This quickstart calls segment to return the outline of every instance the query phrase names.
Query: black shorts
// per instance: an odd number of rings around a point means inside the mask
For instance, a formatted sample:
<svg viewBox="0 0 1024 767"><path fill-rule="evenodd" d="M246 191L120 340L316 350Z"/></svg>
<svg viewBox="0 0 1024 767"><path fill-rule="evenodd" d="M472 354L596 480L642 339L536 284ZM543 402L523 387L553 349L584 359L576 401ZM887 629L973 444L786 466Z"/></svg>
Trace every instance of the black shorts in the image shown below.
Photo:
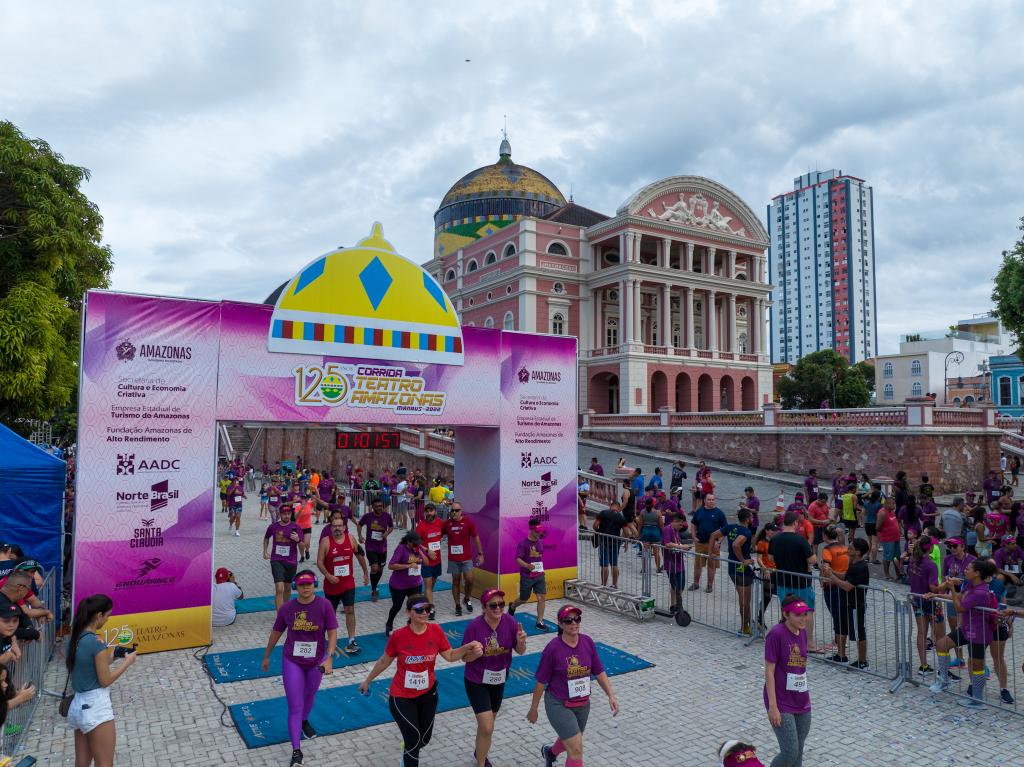
<svg viewBox="0 0 1024 767"><path fill-rule="evenodd" d="M849 532L853 532L857 530L859 526L858 520L843 520L843 524Z"/></svg>
<svg viewBox="0 0 1024 767"><path fill-rule="evenodd" d="M375 564L385 568L387 564L387 556L386 552L378 552L366 551L366 557L369 565L372 566Z"/></svg>
<svg viewBox="0 0 1024 767"><path fill-rule="evenodd" d="M226 493L220 493L220 498L222 501L226 501L228 496L227 495Z"/></svg>
<svg viewBox="0 0 1024 767"><path fill-rule="evenodd" d="M963 634L962 628L958 628L947 636L953 643L956 647L968 645L970 657L975 660L984 660L985 656L986 644L970 642Z"/></svg>
<svg viewBox="0 0 1024 767"><path fill-rule="evenodd" d="M353 606L355 602L356 588L352 588L340 594L324 594L333 607L336 612L339 604L349 607Z"/></svg>
<svg viewBox="0 0 1024 767"><path fill-rule="evenodd" d="M868 536L877 536L877 530L876 523L867 523L866 521L865 526L865 531Z"/></svg>
<svg viewBox="0 0 1024 767"><path fill-rule="evenodd" d="M752 585L754 578L754 574L752 568L746 567L742 570L731 567L729 569L729 577L736 586L748 586Z"/></svg>
<svg viewBox="0 0 1024 767"><path fill-rule="evenodd" d="M999 641L1004 642L1008 640L1010 632L1009 626L999 622L993 636L993 641Z"/></svg>
<svg viewBox="0 0 1024 767"><path fill-rule="evenodd" d="M275 583L290 583L294 580L297 568L297 564L293 564L281 561L271 561L271 567L273 579Z"/></svg>
<svg viewBox="0 0 1024 767"><path fill-rule="evenodd" d="M489 712L498 713L502 703L505 685L488 685L474 682L464 678L465 688L468 699L475 714Z"/></svg>
<svg viewBox="0 0 1024 767"><path fill-rule="evenodd" d="M308 528L300 528L302 532L304 537L307 536L311 536L312 532L312 527Z"/></svg>

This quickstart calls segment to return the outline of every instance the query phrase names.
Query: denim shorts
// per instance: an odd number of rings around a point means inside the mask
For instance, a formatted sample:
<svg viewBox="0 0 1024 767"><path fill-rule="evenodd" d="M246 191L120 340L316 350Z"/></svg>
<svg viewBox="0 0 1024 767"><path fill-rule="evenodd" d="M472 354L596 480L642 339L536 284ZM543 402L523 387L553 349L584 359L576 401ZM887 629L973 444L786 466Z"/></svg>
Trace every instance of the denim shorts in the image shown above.
<svg viewBox="0 0 1024 767"><path fill-rule="evenodd" d="M813 612L815 609L815 592L813 587L808 587L796 589L778 586L776 590L780 605L784 601L787 596L791 594L796 596L801 600L805 602Z"/></svg>
<svg viewBox="0 0 1024 767"><path fill-rule="evenodd" d="M901 555L899 541L895 541L893 542L882 542L883 561L891 561L899 559Z"/></svg>
<svg viewBox="0 0 1024 767"><path fill-rule="evenodd" d="M618 567L618 563L620 550L620 544L617 541L613 542L603 542L599 543L598 551L599 567Z"/></svg>

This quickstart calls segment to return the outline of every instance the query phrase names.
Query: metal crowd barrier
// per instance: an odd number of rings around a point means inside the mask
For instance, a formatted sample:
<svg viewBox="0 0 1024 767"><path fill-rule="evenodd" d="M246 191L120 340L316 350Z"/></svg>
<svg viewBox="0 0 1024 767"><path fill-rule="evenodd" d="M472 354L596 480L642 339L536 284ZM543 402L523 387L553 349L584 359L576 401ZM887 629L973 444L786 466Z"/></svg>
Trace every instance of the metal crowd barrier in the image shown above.
<svg viewBox="0 0 1024 767"><path fill-rule="evenodd" d="M29 642L19 642L21 658L8 666L10 676L8 682L15 690L20 690L30 682L35 688L35 694L32 699L10 710L0 732L0 754L11 755L16 752L31 723L34 714L43 694L43 681L46 668L53 654L56 639L57 623L60 613L60 584L57 580L57 571L54 567L45 577L43 584L38 593L39 600L54 614L55 619L42 624L34 622L40 633L40 639Z"/></svg>
<svg viewBox="0 0 1024 767"><path fill-rule="evenodd" d="M1024 682L1019 675L1023 673L1017 659L1024 656L1024 641L1014 630L1014 617L997 610L977 608L991 616L997 626L1005 629L1006 640L993 640L985 649L984 670L987 681L983 703L988 706L1024 715L1024 707L1019 700L1019 695L1024 693ZM916 637L919 627L914 611L925 612L919 606L922 602L909 594L904 602L914 637L908 637L907 651L912 653L906 669L905 681L916 686L928 686L936 682L939 665L935 643L939 637L951 633L950 617L957 614L952 600L944 597L927 600L941 607L943 618L941 623L925 616L927 636L924 656L925 664L935 670L922 672ZM950 686L941 694L969 700L971 681L969 645L950 650L949 661L960 660L963 664L949 668ZM1009 704L1001 699L1001 692L1006 689L1014 701ZM955 618L958 626L963 626L962 615Z"/></svg>

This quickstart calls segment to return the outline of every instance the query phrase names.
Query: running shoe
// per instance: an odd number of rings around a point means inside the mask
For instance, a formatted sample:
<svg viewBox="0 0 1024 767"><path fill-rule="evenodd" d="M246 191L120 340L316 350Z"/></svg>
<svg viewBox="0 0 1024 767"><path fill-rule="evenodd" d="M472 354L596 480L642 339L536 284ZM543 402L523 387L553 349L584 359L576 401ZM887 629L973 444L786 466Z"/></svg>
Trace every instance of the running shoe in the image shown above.
<svg viewBox="0 0 1024 767"><path fill-rule="evenodd" d="M537 630L544 632L549 632L550 628L544 623L538 622L535 626Z"/></svg>
<svg viewBox="0 0 1024 767"><path fill-rule="evenodd" d="M357 644L355 640L350 640L342 650L348 655L354 655L359 654L363 649Z"/></svg>
<svg viewBox="0 0 1024 767"><path fill-rule="evenodd" d="M936 693L940 693L948 690L950 686L949 680L937 679L929 688L931 692Z"/></svg>
<svg viewBox="0 0 1024 767"><path fill-rule="evenodd" d="M934 673L934 668L927 664L925 664L918 667L918 674L925 675L930 673Z"/></svg>
<svg viewBox="0 0 1024 767"><path fill-rule="evenodd" d="M379 594L378 589L374 588L371 593L371 602L377 602L379 599Z"/></svg>
<svg viewBox="0 0 1024 767"><path fill-rule="evenodd" d="M542 745L541 750L542 756L545 761L545 767L553 767L557 758L557 756L551 753L551 748L547 745Z"/></svg>
<svg viewBox="0 0 1024 767"><path fill-rule="evenodd" d="M468 599L464 599L464 605L466 609L469 613L472 613L474 608L473 607L472 602Z"/></svg>
<svg viewBox="0 0 1024 767"><path fill-rule="evenodd" d="M848 656L842 656L837 653L829 657L828 660L837 663L844 663L844 664L849 662Z"/></svg>
<svg viewBox="0 0 1024 767"><path fill-rule="evenodd" d="M972 708L976 709L984 707L984 703L980 700L974 699L972 696L971 698L961 699L957 701L959 705L963 707Z"/></svg>
<svg viewBox="0 0 1024 767"><path fill-rule="evenodd" d="M317 733L308 720L303 720L301 724L302 736L303 739L310 740L317 737Z"/></svg>
<svg viewBox="0 0 1024 767"><path fill-rule="evenodd" d="M240 532L236 529L234 532L234 536L236 537L240 537Z"/></svg>
<svg viewBox="0 0 1024 767"><path fill-rule="evenodd" d="M301 750L295 749L292 753L291 759L288 767L303 767L303 755Z"/></svg>
<svg viewBox="0 0 1024 767"><path fill-rule="evenodd" d="M955 656L949 663L949 667L952 668L964 666L964 663L962 659Z"/></svg>
<svg viewBox="0 0 1024 767"><path fill-rule="evenodd" d="M1011 705L1014 703L1014 699L1012 695L1007 688L1005 688L1000 691L1000 698L1003 704Z"/></svg>
<svg viewBox="0 0 1024 767"><path fill-rule="evenodd" d="M689 586L687 590L692 591L700 590L699 589L699 583L694 583Z"/></svg>
<svg viewBox="0 0 1024 767"><path fill-rule="evenodd" d="M855 661L850 662L850 666L855 669L860 670L866 670L869 666L868 662L863 662L855 660Z"/></svg>
<svg viewBox="0 0 1024 767"><path fill-rule="evenodd" d="M456 605L455 610L455 615L458 617L463 615L462 608L460 605Z"/></svg>

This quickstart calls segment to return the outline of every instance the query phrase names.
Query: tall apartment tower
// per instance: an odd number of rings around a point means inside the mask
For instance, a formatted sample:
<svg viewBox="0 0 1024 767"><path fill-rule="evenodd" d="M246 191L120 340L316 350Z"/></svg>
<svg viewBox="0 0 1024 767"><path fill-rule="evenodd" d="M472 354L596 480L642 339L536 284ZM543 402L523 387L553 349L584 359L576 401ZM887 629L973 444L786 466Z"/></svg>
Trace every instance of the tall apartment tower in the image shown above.
<svg viewBox="0 0 1024 767"><path fill-rule="evenodd" d="M794 364L803 356L824 349L833 349L854 363L877 356L877 332L872 188L861 179L831 170L804 174L794 180L794 190L774 197L768 207L769 257L770 280L773 285L771 316L772 361Z"/></svg>

